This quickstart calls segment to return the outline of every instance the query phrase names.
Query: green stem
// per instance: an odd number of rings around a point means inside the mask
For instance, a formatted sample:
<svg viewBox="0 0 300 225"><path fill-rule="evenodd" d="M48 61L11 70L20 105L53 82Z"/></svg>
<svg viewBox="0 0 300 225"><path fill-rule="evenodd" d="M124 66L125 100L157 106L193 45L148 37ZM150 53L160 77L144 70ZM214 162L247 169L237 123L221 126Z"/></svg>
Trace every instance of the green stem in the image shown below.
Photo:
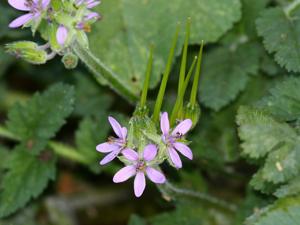
<svg viewBox="0 0 300 225"><path fill-rule="evenodd" d="M176 100L175 105L172 112L170 121L171 125L174 125L176 118L177 120L178 114L181 110L182 106L183 108L183 103L185 92L191 77L193 71L196 63L197 61L197 57L195 57L187 75L186 80L185 78L184 83L181 88L180 92L179 92Z"/></svg>
<svg viewBox="0 0 300 225"><path fill-rule="evenodd" d="M291 12L297 7L300 5L300 0L295 0L292 2L284 8L284 10L285 14L289 17Z"/></svg>
<svg viewBox="0 0 300 225"><path fill-rule="evenodd" d="M88 165L89 161L74 148L73 148L69 146L58 142L50 141L48 144L48 145L54 152L58 154L58 155L73 161L84 164L84 165ZM18 141L20 140L17 136L12 133L6 128L4 126L0 125L0 137L16 141Z"/></svg>
<svg viewBox="0 0 300 225"><path fill-rule="evenodd" d="M190 99L190 103L192 107L194 107L196 103L198 90L199 81L200 77L201 69L202 58L204 45L204 43L202 40L201 47L199 52L198 59L196 69L195 75L192 88Z"/></svg>
<svg viewBox="0 0 300 225"><path fill-rule="evenodd" d="M101 60L93 55L91 51L89 51L84 47L82 46L77 42L76 41L72 47L74 51L77 55L86 65L93 73L94 74L96 79L101 83L107 84L114 90L123 97L130 101L130 102L135 103L138 99L137 93L128 85L125 85L120 82L120 78L115 74L108 68L107 68Z"/></svg>
<svg viewBox="0 0 300 225"><path fill-rule="evenodd" d="M152 70L153 58L153 46L151 46L150 51L150 53L147 67L146 71L146 75L143 87L143 89L141 97L140 106L143 107L146 105L147 99L147 95L149 87L150 79Z"/></svg>
<svg viewBox="0 0 300 225"><path fill-rule="evenodd" d="M152 118L155 123L158 121L161 109L162 103L164 96L167 83L171 69L172 64L176 47L177 42L179 33L179 26L178 24L176 31L169 54L168 60L165 71L164 72L161 84L157 98L154 109L153 118Z"/></svg>
<svg viewBox="0 0 300 225"><path fill-rule="evenodd" d="M186 72L187 58L188 48L190 33L190 28L191 20L192 19L188 18L186 26L186 33L184 45L183 51L181 64L179 78L178 92L179 94L181 90L183 85L184 85L185 76Z"/></svg>
<svg viewBox="0 0 300 225"><path fill-rule="evenodd" d="M237 206L234 204L207 194L202 192L199 192L187 189L180 188L176 187L172 184L168 182L166 182L164 186L165 187L167 192L164 193L169 194L170 192L176 195L180 195L190 197L199 199L199 200L207 202L211 204L228 210L232 212L236 212L237 210Z"/></svg>

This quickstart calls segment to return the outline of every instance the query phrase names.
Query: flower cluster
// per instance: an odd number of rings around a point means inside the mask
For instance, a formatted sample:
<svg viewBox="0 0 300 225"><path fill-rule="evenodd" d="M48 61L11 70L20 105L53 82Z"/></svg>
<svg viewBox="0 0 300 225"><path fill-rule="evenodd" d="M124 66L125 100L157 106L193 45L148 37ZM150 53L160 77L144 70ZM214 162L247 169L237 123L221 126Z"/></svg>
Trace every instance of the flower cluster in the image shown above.
<svg viewBox="0 0 300 225"><path fill-rule="evenodd" d="M59 1L53 0L8 0L8 3L17 10L26 12L25 14L18 17L9 24L10 28L30 27L34 35L38 30L41 34L41 37L48 42L42 46L38 46L38 50L44 51L46 56L44 60L40 61L35 61L34 59L28 60L28 54L25 58L22 54L16 55L18 56L32 63L41 64L53 58L56 54L63 55L63 56L73 54L69 47L76 41L80 43L84 47L88 48L88 40L86 33L91 31L91 25L102 17L98 13L91 11L94 7L100 4L101 2L97 0L63 0ZM31 48L26 49L22 48L19 52L26 52L32 50ZM66 63L70 63L70 59L74 58L67 57ZM77 61L75 58L75 65L67 67L71 68L76 66ZM13 47L17 48L11 44L7 48Z"/></svg>
<svg viewBox="0 0 300 225"><path fill-rule="evenodd" d="M182 168L182 162L177 151L192 161L193 155L191 150L186 144L184 137L188 131L192 128L192 122L190 119L186 119L180 122L174 129L170 129L170 125L167 111L161 114L160 123L161 132L156 132L156 129L151 129L153 124L144 125L144 118L147 122L146 123L152 123L151 120L144 117L141 119L136 119L135 115L131 121L131 127L128 135L127 128L121 126L114 118L110 117L108 119L117 137L109 137L107 142L99 144L96 148L100 153L109 153L101 160L100 164L105 165L118 157L126 166L118 171L113 178L114 183L118 183L123 182L134 176L134 192L136 197L140 197L144 191L146 184L145 175L153 182L157 184L161 184L166 182L166 178L158 166L166 160L173 166L176 168ZM139 121L138 124L132 121Z"/></svg>

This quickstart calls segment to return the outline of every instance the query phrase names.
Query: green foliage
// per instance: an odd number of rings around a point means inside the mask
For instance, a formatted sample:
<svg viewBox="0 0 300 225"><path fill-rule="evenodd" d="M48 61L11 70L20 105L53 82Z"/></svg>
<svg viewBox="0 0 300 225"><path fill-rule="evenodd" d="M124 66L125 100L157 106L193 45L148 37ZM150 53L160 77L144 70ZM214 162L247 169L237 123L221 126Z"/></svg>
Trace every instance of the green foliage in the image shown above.
<svg viewBox="0 0 300 225"><path fill-rule="evenodd" d="M78 130L76 132L76 145L80 153L85 156L91 169L96 172L100 170L99 164L99 160L102 155L98 153L95 149L96 146L102 142L105 142L106 140L109 129L109 124L107 121L107 117L106 115L105 117L103 113L98 115L99 119L95 120L90 117L88 117L84 119L80 122Z"/></svg>
<svg viewBox="0 0 300 225"><path fill-rule="evenodd" d="M263 157L270 152L277 149L283 149L286 147L290 147L289 143L296 139L297 135L293 129L287 124L278 122L269 115L261 111L248 107L240 107L237 117L237 123L240 127L239 128L239 136L243 142L242 146L244 154L250 157L255 159Z"/></svg>
<svg viewBox="0 0 300 225"><path fill-rule="evenodd" d="M105 92L105 89L101 87L86 74L81 73L77 73L73 75L75 77L75 81L76 103L74 111L75 114L81 116L95 116L100 117L104 111L105 111L111 106L113 98L109 93Z"/></svg>
<svg viewBox="0 0 300 225"><path fill-rule="evenodd" d="M215 0L207 2L204 0L195 0L187 2L182 0L171 1L159 1L161 0L147 1L130 0L122 1L105 1L99 9L101 13L105 15L101 23L97 23L90 37L90 44L92 52L99 58L116 74L121 83L136 93L141 90L144 78L149 51L149 46L155 43L154 65L154 69L151 82L152 87L158 83L163 67L166 63L168 51L170 47L170 42L175 31L175 27L178 22L184 24L188 17L192 17L191 38L191 43L200 43L202 39L206 42L214 42L230 28L240 17L240 2L237 0L227 0L221 1ZM184 42L182 38L179 47ZM165 15L168 11L168 16ZM110 51L113 49L117 51Z"/></svg>
<svg viewBox="0 0 300 225"><path fill-rule="evenodd" d="M137 215L133 214L133 216L132 214L129 220L128 225L146 225L146 221L142 218Z"/></svg>
<svg viewBox="0 0 300 225"><path fill-rule="evenodd" d="M300 54L299 29L300 25L298 19L300 12L299 7L290 13L285 11L279 7L274 7L266 10L257 21L257 26L258 34L263 37L265 47L269 53L274 53L275 60L283 67L287 69L290 72L300 72Z"/></svg>
<svg viewBox="0 0 300 225"><path fill-rule="evenodd" d="M270 95L262 99L257 105L260 108L262 108L275 117L280 120L287 121L294 121L300 118L300 95L299 91L300 85L300 80L294 76L279 82L276 86L269 90Z"/></svg>
<svg viewBox="0 0 300 225"><path fill-rule="evenodd" d="M259 63L259 48L256 44L248 43L233 48L221 47L214 50L205 56L203 68L203 72L204 76L202 78L201 84L199 88L200 92L200 98L204 105L215 110L219 110L230 102L234 100L241 91L244 90L248 81L248 74L257 74Z"/></svg>
<svg viewBox="0 0 300 225"><path fill-rule="evenodd" d="M279 197L297 194L299 191L299 172L300 168L299 164L300 156L300 142L297 127L292 122L299 120L300 98L298 92L300 85L299 78L291 77L279 82L269 90L269 94L256 104L258 109L246 107L241 107L237 117L237 122L239 126L239 135L243 142L242 145L244 155L253 159L264 159L264 163L262 167L253 178L251 182L255 189L265 192L270 192Z"/></svg>
<svg viewBox="0 0 300 225"><path fill-rule="evenodd" d="M8 171L6 173L1 183L0 208L0 217L4 217L14 212L18 209L22 207L32 198L36 198L47 186L49 180L54 180L56 171L55 164L55 157L51 152L47 151L42 152L39 156L34 156L25 149L18 147L14 152L7 166Z"/></svg>
<svg viewBox="0 0 300 225"><path fill-rule="evenodd" d="M150 220L150 224L157 225L183 225L181 224L190 225L212 225L216 224L221 225L231 225L232 223L231 216L222 211L217 209L213 209L207 210L203 206L198 204L191 201L184 201L177 204L176 210L167 213L163 213L151 219Z"/></svg>
<svg viewBox="0 0 300 225"><path fill-rule="evenodd" d="M297 198L287 198L276 201L273 205L267 207L260 210L255 214L252 217L248 218L245 224L248 225L281 225L285 224L290 225L298 224L300 220L300 197L295 197Z"/></svg>
<svg viewBox="0 0 300 225"><path fill-rule="evenodd" d="M255 159L265 158L265 162L263 166L253 178L251 182L252 186L256 189L267 193L280 184L284 183L299 175L300 168L298 162L300 158L299 138L294 129L285 123L276 121L272 116L262 111L248 107L240 107L237 117L237 122L239 126L239 133L240 137L243 142L242 145L243 153L248 157Z"/></svg>
<svg viewBox="0 0 300 225"><path fill-rule="evenodd" d="M58 84L53 86L48 90L42 94L36 93L34 97L25 104L17 104L11 108L8 114L9 119L7 123L8 129L21 140L24 147L35 153L38 153L44 149L49 139L54 137L57 132L65 122L65 118L69 116L73 109L74 101L74 89L68 85Z"/></svg>

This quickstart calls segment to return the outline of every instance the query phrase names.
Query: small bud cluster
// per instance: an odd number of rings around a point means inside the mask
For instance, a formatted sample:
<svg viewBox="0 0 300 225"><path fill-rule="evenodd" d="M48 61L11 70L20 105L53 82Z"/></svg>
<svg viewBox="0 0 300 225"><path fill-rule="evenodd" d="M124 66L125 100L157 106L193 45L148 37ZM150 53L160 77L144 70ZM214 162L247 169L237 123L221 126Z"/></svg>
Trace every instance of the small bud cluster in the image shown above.
<svg viewBox="0 0 300 225"><path fill-rule="evenodd" d="M8 3L17 10L27 12L13 21L9 24L9 28L30 27L33 34L37 31L40 32L41 36L47 43L40 46L32 42L20 42L8 44L6 47L8 52L33 64L42 64L51 59L57 54L64 56L62 61L67 68L71 69L77 67L78 57L71 50L70 46L76 41L86 48L89 46L86 33L91 31L91 25L100 19L100 15L97 13L90 10L101 3L99 0L8 0Z"/></svg>

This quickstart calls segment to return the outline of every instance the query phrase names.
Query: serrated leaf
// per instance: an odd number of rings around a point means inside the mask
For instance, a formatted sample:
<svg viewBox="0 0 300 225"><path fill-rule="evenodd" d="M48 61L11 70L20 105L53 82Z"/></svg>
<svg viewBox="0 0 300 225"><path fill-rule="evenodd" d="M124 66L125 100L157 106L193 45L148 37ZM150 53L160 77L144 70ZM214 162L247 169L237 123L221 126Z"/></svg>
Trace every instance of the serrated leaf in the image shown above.
<svg viewBox="0 0 300 225"><path fill-rule="evenodd" d="M20 147L14 151L8 165L9 169L1 183L0 206L0 217L5 217L9 215L25 205L30 199L35 198L41 194L41 193L46 187L49 181L50 180L54 180L56 171L55 166L55 157L49 152L44 152L38 157L31 154Z"/></svg>
<svg viewBox="0 0 300 225"><path fill-rule="evenodd" d="M282 147L276 150L269 154L268 158L267 158L264 166L262 169L262 175L265 180L273 183L276 184L284 182L296 176L299 172L300 166L299 167L300 155L300 143L287 143Z"/></svg>
<svg viewBox="0 0 300 225"><path fill-rule="evenodd" d="M296 133L288 124L278 122L266 113L256 109L248 107L241 107L238 112L237 119L237 123L239 126L239 136L243 142L241 146L242 146L244 154L252 158L256 159L264 156L271 151L284 148L287 141L292 140L298 138Z"/></svg>
<svg viewBox="0 0 300 225"><path fill-rule="evenodd" d="M277 121L269 114L260 110L248 107L241 107L238 112L237 121L239 128L239 135L243 143L241 144L244 155L254 159L261 160L262 167L259 170L253 177L250 184L254 187L254 189L262 191L264 193L272 193L281 185L298 176L300 169L299 163L300 157L299 138L295 130L286 123ZM263 163L261 159L265 159Z"/></svg>
<svg viewBox="0 0 300 225"><path fill-rule="evenodd" d="M23 146L35 153L37 153L43 149L47 143L48 140L53 137L60 128L65 122L66 117L69 116L73 109L74 101L74 90L70 85L58 84L51 87L42 94L36 93L34 97L24 104L15 104L10 110L8 114L9 119L7 123L8 129L22 141Z"/></svg>
<svg viewBox="0 0 300 225"><path fill-rule="evenodd" d="M292 121L296 120L300 118L300 95L299 91L300 87L300 79L295 77L290 77L282 81L278 82L276 86L269 90L270 95L262 99L257 105L260 108L262 108L277 118L284 121Z"/></svg>
<svg viewBox="0 0 300 225"><path fill-rule="evenodd" d="M263 40L265 47L269 53L274 54L275 59L281 66L285 68L289 71L296 72L300 72L300 49L299 30L300 24L298 18L300 14L299 8L294 10L292 14L288 16L281 7L276 7L264 11L261 16L257 21L257 26L258 34L263 37Z"/></svg>
<svg viewBox="0 0 300 225"><path fill-rule="evenodd" d="M202 101L204 105L215 110L219 110L230 102L234 100L241 91L244 90L248 81L248 75L256 73L259 67L259 55L260 51L258 46L254 43L242 44L236 49L231 49L227 47L220 47L212 51L205 56L203 64L202 78L199 89L200 93L200 101Z"/></svg>
<svg viewBox="0 0 300 225"><path fill-rule="evenodd" d="M295 195L300 193L300 177L296 177L298 178L293 179L287 183L288 184L281 186L278 190L277 188L276 192L273 194L279 198Z"/></svg>
<svg viewBox="0 0 300 225"><path fill-rule="evenodd" d="M276 201L273 205L267 207L262 209L256 213L258 215L255 215L247 219L245 224L248 225L295 225L299 224L300 218L300 197L295 197L297 198L287 198Z"/></svg>
<svg viewBox="0 0 300 225"><path fill-rule="evenodd" d="M200 43L202 39L206 42L214 42L229 29L240 16L240 4L239 0L213 0L208 2L204 0L195 0L187 1L181 0L169 1L153 0L149 1L129 0L119 1L105 1L99 9L100 13L105 15L102 21L96 24L94 29L90 36L90 45L91 51L109 67L118 77L121 83L136 93L140 91L143 83L149 51L149 46L154 43L155 45L154 68L151 83L152 87L158 83L161 73L166 62L171 40L178 22L184 24L188 17L192 17L191 39L191 43ZM183 43L183 39L181 39L179 46ZM117 51L110 51L113 49L117 49Z"/></svg>

